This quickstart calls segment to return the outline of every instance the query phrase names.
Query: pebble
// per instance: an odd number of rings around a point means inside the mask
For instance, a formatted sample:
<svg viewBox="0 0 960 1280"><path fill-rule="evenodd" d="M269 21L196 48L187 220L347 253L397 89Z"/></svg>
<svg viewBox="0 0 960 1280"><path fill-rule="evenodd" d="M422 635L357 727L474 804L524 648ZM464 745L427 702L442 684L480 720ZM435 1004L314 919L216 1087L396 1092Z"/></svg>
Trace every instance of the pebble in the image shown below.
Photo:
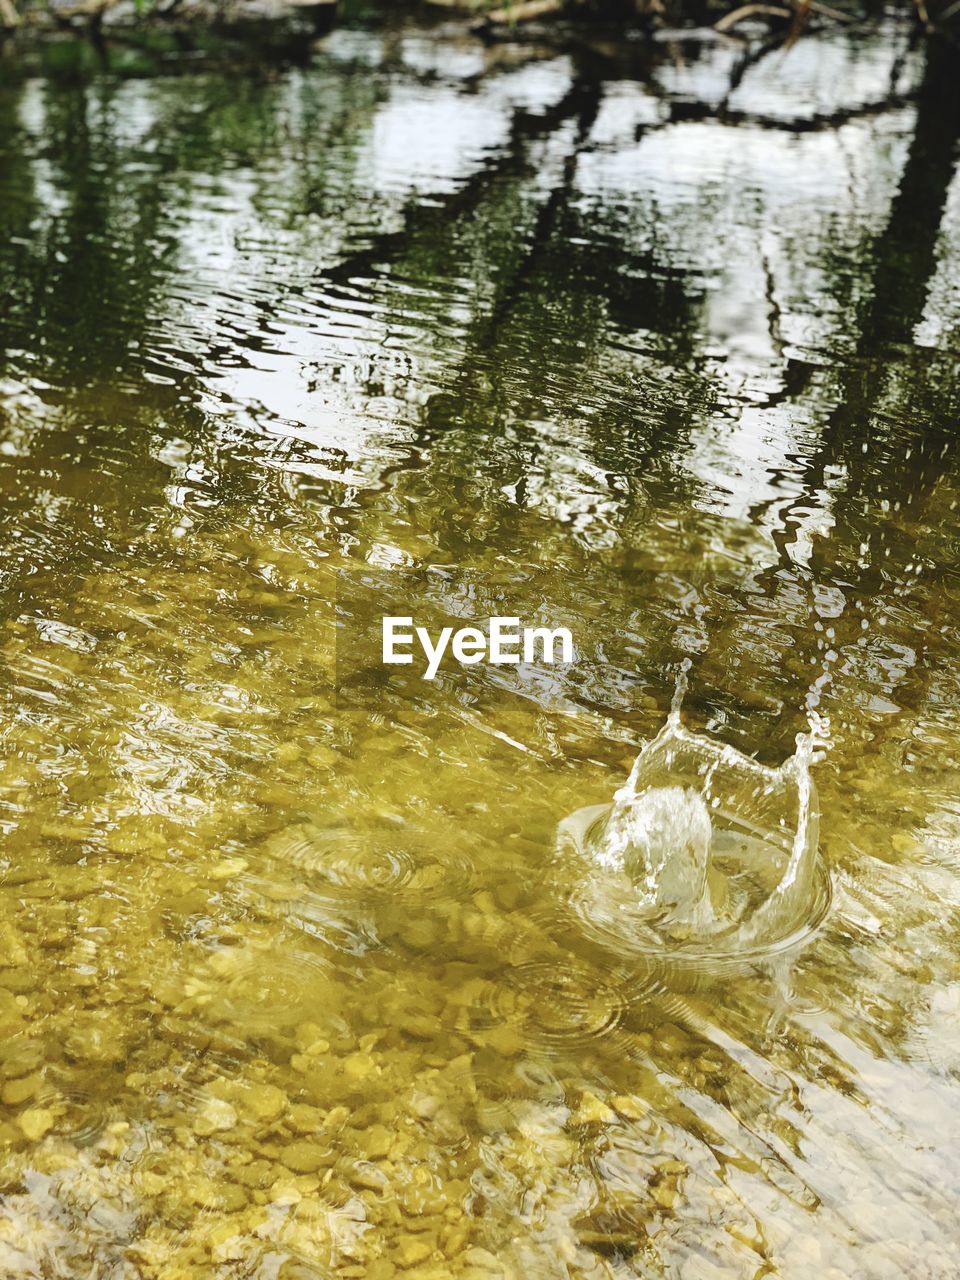
<svg viewBox="0 0 960 1280"><path fill-rule="evenodd" d="M376 1061L370 1053L364 1052L359 1052L348 1055L343 1061L343 1072L351 1080L357 1082L364 1080L373 1074L379 1071Z"/></svg>
<svg viewBox="0 0 960 1280"><path fill-rule="evenodd" d="M247 1197L243 1188L232 1182L225 1180L221 1181L199 1174L187 1179L182 1186L181 1193L182 1199L201 1208L219 1210L225 1212L236 1212L247 1206Z"/></svg>
<svg viewBox="0 0 960 1280"><path fill-rule="evenodd" d="M268 1084L252 1084L238 1095L237 1102L245 1113L262 1122L271 1122L277 1120L285 1111L288 1101L287 1096L279 1087Z"/></svg>
<svg viewBox="0 0 960 1280"><path fill-rule="evenodd" d="M480 1045L492 1049L503 1057L518 1057L527 1045L524 1037L516 1027L510 1024L504 1023L499 1026L487 1029L471 1037Z"/></svg>
<svg viewBox="0 0 960 1280"><path fill-rule="evenodd" d="M402 1032L414 1039L428 1041L433 1040L438 1034L438 1023L436 1018L426 1015L410 1015L400 1020L398 1025Z"/></svg>
<svg viewBox="0 0 960 1280"><path fill-rule="evenodd" d="M487 1250L481 1247L472 1247L463 1253L463 1262L470 1266L501 1275L503 1269L497 1258Z"/></svg>
<svg viewBox="0 0 960 1280"><path fill-rule="evenodd" d="M42 1065L44 1058L42 1046L36 1041L20 1038L2 1042L5 1056L0 1068L4 1076L8 1078L18 1077L33 1072Z"/></svg>
<svg viewBox="0 0 960 1280"><path fill-rule="evenodd" d="M281 1159L286 1168L296 1173L316 1173L319 1169L331 1166L335 1161L335 1153L330 1145L305 1140L286 1144L281 1153Z"/></svg>
<svg viewBox="0 0 960 1280"><path fill-rule="evenodd" d="M229 879L244 872L247 868L248 864L244 858L238 857L225 859L211 867L207 873L212 879Z"/></svg>
<svg viewBox="0 0 960 1280"><path fill-rule="evenodd" d="M616 1095L610 1099L613 1107L625 1119L639 1120L643 1119L648 1115L649 1109L641 1099L627 1095Z"/></svg>
<svg viewBox="0 0 960 1280"><path fill-rule="evenodd" d="M17 1079L6 1081L0 1091L0 1096L5 1104L11 1106L18 1106L34 1096L42 1084L43 1078L40 1073L36 1073Z"/></svg>
<svg viewBox="0 0 960 1280"><path fill-rule="evenodd" d="M297 1134L310 1134L319 1132L324 1126L324 1114L320 1109L309 1104L301 1103L295 1103L290 1106L285 1117L288 1127Z"/></svg>
<svg viewBox="0 0 960 1280"><path fill-rule="evenodd" d="M273 1184L277 1175L277 1166L266 1160L255 1159L248 1164L238 1167L232 1171L233 1178L244 1186L262 1190Z"/></svg>
<svg viewBox="0 0 960 1280"><path fill-rule="evenodd" d="M318 745L308 754L307 758L310 764L319 769L329 769L334 767L338 763L339 757L337 752L332 748L322 745Z"/></svg>
<svg viewBox="0 0 960 1280"><path fill-rule="evenodd" d="M223 1211L229 1213L237 1212L247 1206L247 1196L243 1188L231 1182L225 1181L219 1186L219 1202L218 1207Z"/></svg>
<svg viewBox="0 0 960 1280"><path fill-rule="evenodd" d="M417 1237L408 1235L401 1238L396 1250L396 1261L401 1268L408 1269L426 1261L431 1255L433 1251L429 1244Z"/></svg>
<svg viewBox="0 0 960 1280"><path fill-rule="evenodd" d="M78 1061L88 1061L107 1064L120 1062L125 1056L125 1046L116 1034L116 1022L112 1019L78 1024L68 1033L65 1043L66 1052L72 1058Z"/></svg>
<svg viewBox="0 0 960 1280"><path fill-rule="evenodd" d="M616 1113L591 1092L585 1091L582 1095L578 1109L571 1115L570 1122L575 1125L596 1125L610 1123L616 1119Z"/></svg>
<svg viewBox="0 0 960 1280"><path fill-rule="evenodd" d="M392 1261L386 1258L378 1258L371 1261L367 1266L365 1280L391 1280L396 1274L396 1266Z"/></svg>
<svg viewBox="0 0 960 1280"><path fill-rule="evenodd" d="M923 843L915 836L906 832L896 832L890 838L890 842L894 851L901 854L915 855L923 851Z"/></svg>
<svg viewBox="0 0 960 1280"><path fill-rule="evenodd" d="M417 1185L409 1184L404 1186L399 1195L400 1206L404 1213L411 1217L420 1217L441 1214L447 1206L447 1197L441 1189L432 1185Z"/></svg>
<svg viewBox="0 0 960 1280"><path fill-rule="evenodd" d="M375 1124L355 1134L355 1139L358 1149L367 1159L376 1161L386 1159L393 1145L394 1137L391 1131L381 1124Z"/></svg>
<svg viewBox="0 0 960 1280"><path fill-rule="evenodd" d="M19 1125L25 1136L31 1141L38 1141L56 1124L56 1117L53 1111L47 1108L30 1108L22 1113L19 1118Z"/></svg>
<svg viewBox="0 0 960 1280"><path fill-rule="evenodd" d="M235 1108L229 1103L218 1098L214 1097L206 1100L200 1112L194 1120L193 1131L200 1136L210 1136L215 1133L230 1130L237 1124L238 1117Z"/></svg>
<svg viewBox="0 0 960 1280"><path fill-rule="evenodd" d="M360 1189L381 1192L385 1190L388 1184L387 1176L377 1165L364 1161L359 1161L350 1174L350 1181L352 1185Z"/></svg>
<svg viewBox="0 0 960 1280"><path fill-rule="evenodd" d="M672 1210L675 1204L677 1197L677 1190L668 1182L659 1182L652 1187L650 1194L657 1204L662 1208L668 1211Z"/></svg>

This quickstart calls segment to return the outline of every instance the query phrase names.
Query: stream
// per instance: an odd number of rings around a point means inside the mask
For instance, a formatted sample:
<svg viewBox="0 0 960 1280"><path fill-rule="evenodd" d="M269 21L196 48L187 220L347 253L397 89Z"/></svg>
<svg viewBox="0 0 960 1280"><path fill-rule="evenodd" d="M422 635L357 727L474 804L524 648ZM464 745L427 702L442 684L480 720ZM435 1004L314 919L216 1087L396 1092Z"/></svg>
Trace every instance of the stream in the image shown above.
<svg viewBox="0 0 960 1280"><path fill-rule="evenodd" d="M960 82L952 55L894 19L806 34L787 50L690 33L653 40L479 41L443 18L425 26L395 15L334 30L306 65L229 74L206 68L150 77L23 75L0 82L0 1273L85 1280L629 1280L950 1280L956 1273L960 1171L960 479L956 429L960 400ZM482 620L498 614L571 631L573 662L384 667L377 648L382 617ZM666 731L681 666L689 684L674 728L776 790L777 816L752 814L668 770L620 815L630 838L597 835L644 747ZM626 900L657 860L663 823L680 823L699 882L695 903L656 882L639 914ZM830 747L784 769L815 722Z"/></svg>

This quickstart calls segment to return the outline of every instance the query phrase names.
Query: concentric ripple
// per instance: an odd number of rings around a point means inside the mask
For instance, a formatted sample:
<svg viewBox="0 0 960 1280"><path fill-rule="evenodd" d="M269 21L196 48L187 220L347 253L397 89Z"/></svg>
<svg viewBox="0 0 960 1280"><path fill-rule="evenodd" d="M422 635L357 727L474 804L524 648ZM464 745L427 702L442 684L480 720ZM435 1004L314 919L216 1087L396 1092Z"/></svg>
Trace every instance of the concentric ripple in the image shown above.
<svg viewBox="0 0 960 1280"><path fill-rule="evenodd" d="M50 1080L39 1089L32 1104L50 1111L55 1118L51 1131L57 1137L70 1139L77 1146L90 1145L98 1139L106 1127L109 1116L109 1108L103 1097L89 1090L65 1083Z"/></svg>
<svg viewBox="0 0 960 1280"><path fill-rule="evenodd" d="M294 929L336 951L357 956L377 944L376 930L359 903L345 903L342 896L311 890L291 881L278 882L265 877L249 876L245 881L237 896L244 906L253 908L258 916Z"/></svg>
<svg viewBox="0 0 960 1280"><path fill-rule="evenodd" d="M422 900L436 896L463 897L475 882L476 872L471 858L462 849L446 848L438 857L434 838L406 830L402 833L358 832L343 828L325 830L305 824L281 833L270 840L267 851L288 873L294 866L309 884L322 887L332 895L367 901L374 897L388 896L392 899Z"/></svg>
<svg viewBox="0 0 960 1280"><path fill-rule="evenodd" d="M829 909L831 898L831 880L825 864L818 857L811 880L802 918L781 934L745 941L739 934L740 921L734 920L726 929L707 935L665 937L650 926L649 916L620 890L599 879L587 878L571 887L559 910L565 914L582 937L624 960L628 958L638 965L654 966L668 984L673 980L688 978L695 972L729 972L751 966L761 959L776 956L800 947L818 929ZM728 864L730 892L746 902L761 896L763 878L741 858L731 858ZM756 860L765 857L770 867L782 866L783 858L764 841L752 839L750 851ZM747 852L749 836L740 843L740 853Z"/></svg>
<svg viewBox="0 0 960 1280"><path fill-rule="evenodd" d="M332 966L319 955L287 947L255 952L240 959L231 959L224 967L219 987L210 1000L206 1010L218 1020L232 1025L239 1031L272 1032L295 1024L321 1009L330 982Z"/></svg>
<svg viewBox="0 0 960 1280"><path fill-rule="evenodd" d="M534 961L520 965L507 973L505 981L516 994L518 1020L527 1037L546 1043L585 1044L613 1035L621 1026L636 994L612 978L570 957L552 962Z"/></svg>

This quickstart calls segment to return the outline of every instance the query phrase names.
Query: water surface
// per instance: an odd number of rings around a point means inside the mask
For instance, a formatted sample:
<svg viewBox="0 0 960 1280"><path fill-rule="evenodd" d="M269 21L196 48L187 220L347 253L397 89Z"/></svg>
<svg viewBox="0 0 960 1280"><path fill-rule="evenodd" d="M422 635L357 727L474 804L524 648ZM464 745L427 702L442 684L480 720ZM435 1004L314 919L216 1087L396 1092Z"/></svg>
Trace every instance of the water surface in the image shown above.
<svg viewBox="0 0 960 1280"><path fill-rule="evenodd" d="M164 79L12 80L0 87L0 1153L0 1270L13 1276L184 1277L622 1277L946 1280L955 1273L960 980L957 380L960 322L959 83L947 55L896 26L812 36L765 56L719 41L481 46L446 28L398 24L333 33L309 66L256 76L198 72ZM687 722L772 765L787 757L812 708L829 719L833 748L816 773L833 898L826 920L778 969L658 976L597 945L550 883L558 821L579 807L606 803L664 717L681 660L691 658ZM403 597L487 605L500 590L522 616L570 624L581 654L570 669L443 669L435 683L352 659L371 627Z"/></svg>

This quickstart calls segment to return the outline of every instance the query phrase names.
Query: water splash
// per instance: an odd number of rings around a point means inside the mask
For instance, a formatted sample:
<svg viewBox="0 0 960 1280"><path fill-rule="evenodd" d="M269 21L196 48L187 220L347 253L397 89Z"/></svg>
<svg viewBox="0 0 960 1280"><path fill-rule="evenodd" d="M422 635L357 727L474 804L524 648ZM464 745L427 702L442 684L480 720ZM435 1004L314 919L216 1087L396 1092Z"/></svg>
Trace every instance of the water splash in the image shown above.
<svg viewBox="0 0 960 1280"><path fill-rule="evenodd" d="M810 768L829 746L829 722L811 710L808 732L797 734L795 752L777 768L766 767L731 746L685 728L680 712L687 687L687 665L679 674L669 714L661 731L639 752L626 782L609 803L579 810L559 824L558 854L576 877L569 901L587 935L622 953L630 951L708 960L744 958L781 951L805 938L821 920L829 901L829 879L818 855L819 806Z"/></svg>
<svg viewBox="0 0 960 1280"><path fill-rule="evenodd" d="M639 902L654 912L668 911L673 919L706 928L714 918L708 887L712 825L709 812L699 793L688 787L655 787L638 792L628 785L617 792L596 845L596 861L602 866L619 871L629 877L636 887Z"/></svg>

